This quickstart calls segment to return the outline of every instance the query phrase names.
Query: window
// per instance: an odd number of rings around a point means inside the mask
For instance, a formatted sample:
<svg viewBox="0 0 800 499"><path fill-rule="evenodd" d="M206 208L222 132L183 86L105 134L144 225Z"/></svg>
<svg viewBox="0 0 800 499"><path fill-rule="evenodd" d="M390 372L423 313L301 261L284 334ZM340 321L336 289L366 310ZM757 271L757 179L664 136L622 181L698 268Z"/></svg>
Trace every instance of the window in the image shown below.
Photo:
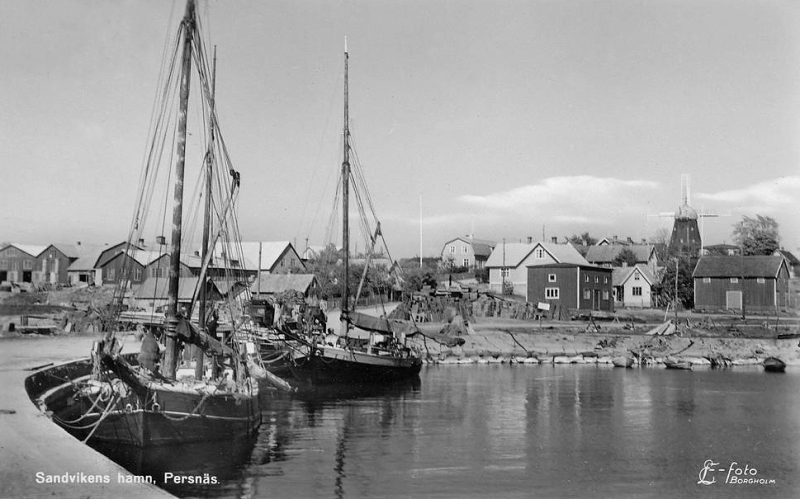
<svg viewBox="0 0 800 499"><path fill-rule="evenodd" d="M7 270L8 268L8 260L0 260L0 269Z"/></svg>
<svg viewBox="0 0 800 499"><path fill-rule="evenodd" d="M538 259L543 259L544 257L544 251L542 248L538 248L535 253L535 257Z"/></svg>
<svg viewBox="0 0 800 499"><path fill-rule="evenodd" d="M761 277L757 278L757 283L760 284L764 284L765 282L765 278Z"/></svg>
<svg viewBox="0 0 800 499"><path fill-rule="evenodd" d="M632 295L635 296L642 296L642 287L633 287L632 290Z"/></svg>
<svg viewBox="0 0 800 499"><path fill-rule="evenodd" d="M639 281L640 279L640 275L637 271L634 275L634 281Z"/></svg>
<svg viewBox="0 0 800 499"><path fill-rule="evenodd" d="M462 253L465 254L469 251L468 250L467 246L463 246L462 249Z"/></svg>
<svg viewBox="0 0 800 499"><path fill-rule="evenodd" d="M588 300L591 299L591 292L589 289L585 289L583 293L583 298L584 300Z"/></svg>
<svg viewBox="0 0 800 499"><path fill-rule="evenodd" d="M454 254L456 251L455 245L451 245L449 248L450 253Z"/></svg>
<svg viewBox="0 0 800 499"><path fill-rule="evenodd" d="M548 282L557 282L557 278L556 274L548 274Z"/></svg>
<svg viewBox="0 0 800 499"><path fill-rule="evenodd" d="M134 273L133 280L136 281L140 281L142 278L142 269L140 268L136 268L134 269Z"/></svg>
<svg viewBox="0 0 800 499"><path fill-rule="evenodd" d="M548 299L559 299L559 288L545 288L545 298Z"/></svg>
<svg viewBox="0 0 800 499"><path fill-rule="evenodd" d="M606 275L604 278L604 283L607 284L608 282L608 278Z"/></svg>
<svg viewBox="0 0 800 499"><path fill-rule="evenodd" d="M609 298L609 292L606 290L604 290L603 293L603 300L608 300Z"/></svg>
<svg viewBox="0 0 800 499"><path fill-rule="evenodd" d="M597 283L599 283L599 277L597 276L595 276L594 282Z"/></svg>
<svg viewBox="0 0 800 499"><path fill-rule="evenodd" d="M159 278L164 277L164 269L160 267L153 267L155 268L151 268L151 277L157 277Z"/></svg>
<svg viewBox="0 0 800 499"><path fill-rule="evenodd" d="M730 282L733 283L738 283L738 278L736 277L732 277L731 279L730 277Z"/></svg>
<svg viewBox="0 0 800 499"><path fill-rule="evenodd" d="M709 277L704 277L703 279L703 283L707 284L711 283L711 278Z"/></svg>
<svg viewBox="0 0 800 499"><path fill-rule="evenodd" d="M467 258L466 257L463 261L463 266L465 267L469 267L470 265L470 260Z"/></svg>
<svg viewBox="0 0 800 499"><path fill-rule="evenodd" d="M587 273L585 276L585 282L589 282L589 277Z"/></svg>
<svg viewBox="0 0 800 499"><path fill-rule="evenodd" d="M26 270L31 270L33 267L33 262L30 260L24 260L23 263L23 269Z"/></svg>
<svg viewBox="0 0 800 499"><path fill-rule="evenodd" d="M507 268L503 268L505 269L501 269L501 277L506 278L509 276L509 269Z"/></svg>

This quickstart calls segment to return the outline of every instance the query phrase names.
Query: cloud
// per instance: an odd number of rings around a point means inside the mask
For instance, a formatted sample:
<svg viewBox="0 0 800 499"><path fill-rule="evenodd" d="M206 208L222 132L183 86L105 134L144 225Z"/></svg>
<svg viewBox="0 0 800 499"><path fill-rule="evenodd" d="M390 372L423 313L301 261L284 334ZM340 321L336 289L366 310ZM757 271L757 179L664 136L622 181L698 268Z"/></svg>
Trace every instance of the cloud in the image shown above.
<svg viewBox="0 0 800 499"><path fill-rule="evenodd" d="M484 195L469 194L460 196L459 201L488 212L534 213L546 216L556 221L578 223L608 223L609 215L632 214L643 214L648 211L647 203L652 193L660 187L655 181L621 179L583 175L585 176L566 176L545 178L539 183L518 187L505 191Z"/></svg>
<svg viewBox="0 0 800 499"><path fill-rule="evenodd" d="M747 188L723 191L715 193L698 193L696 197L703 200L733 204L737 206L741 211L763 213L774 213L796 205L797 200L800 196L800 176L788 176L762 182L745 187Z"/></svg>

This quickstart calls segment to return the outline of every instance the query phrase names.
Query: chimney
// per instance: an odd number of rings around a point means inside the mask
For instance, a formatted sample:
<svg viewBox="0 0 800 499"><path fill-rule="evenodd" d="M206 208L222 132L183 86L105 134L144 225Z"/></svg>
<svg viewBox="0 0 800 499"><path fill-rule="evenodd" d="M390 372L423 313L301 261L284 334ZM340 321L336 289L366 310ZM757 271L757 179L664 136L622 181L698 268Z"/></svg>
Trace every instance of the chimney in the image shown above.
<svg viewBox="0 0 800 499"><path fill-rule="evenodd" d="M551 236L551 242L554 244L558 244L558 240L557 236L553 236L552 238Z"/></svg>
<svg viewBox="0 0 800 499"><path fill-rule="evenodd" d="M139 245L143 247L145 246L145 242L144 238L140 238L138 242L139 242Z"/></svg>
<svg viewBox="0 0 800 499"><path fill-rule="evenodd" d="M633 244L633 241L631 237L629 236L627 237L627 241L629 244Z"/></svg>
<svg viewBox="0 0 800 499"><path fill-rule="evenodd" d="M648 244L647 243L646 239L644 238L641 239L641 244L644 245Z"/></svg>
<svg viewBox="0 0 800 499"><path fill-rule="evenodd" d="M161 245L165 245L165 236L161 235L159 236L157 236L156 239L157 244Z"/></svg>
<svg viewBox="0 0 800 499"><path fill-rule="evenodd" d="M618 236L616 235L613 236L613 241L616 242L618 241Z"/></svg>
<svg viewBox="0 0 800 499"><path fill-rule="evenodd" d="M77 246L81 246L81 241L77 241Z"/></svg>
<svg viewBox="0 0 800 499"><path fill-rule="evenodd" d="M195 250L194 252L194 256L195 256L199 257L200 255L200 254L199 250Z"/></svg>
<svg viewBox="0 0 800 499"><path fill-rule="evenodd" d="M533 240L532 236L528 236L527 238L527 242L528 244L532 244Z"/></svg>

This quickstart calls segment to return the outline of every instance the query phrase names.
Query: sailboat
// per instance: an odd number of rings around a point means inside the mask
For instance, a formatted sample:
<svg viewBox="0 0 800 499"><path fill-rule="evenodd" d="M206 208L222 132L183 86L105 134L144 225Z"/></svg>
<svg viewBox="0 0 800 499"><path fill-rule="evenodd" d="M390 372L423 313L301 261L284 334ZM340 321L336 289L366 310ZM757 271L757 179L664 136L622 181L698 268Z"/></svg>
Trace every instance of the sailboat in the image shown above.
<svg viewBox="0 0 800 499"><path fill-rule="evenodd" d="M252 436L262 424L258 385L259 366L253 364L237 340L237 321L231 307L228 339L220 341L206 322L205 298L211 266L216 275L226 274L233 279L242 277L230 262L230 254L215 259L212 248L221 242L235 248L235 197L240 185L240 175L231 167L220 131L213 100L213 80L204 48L194 0L188 0L185 13L179 27L170 68L166 73L166 90L159 94L161 115L156 118L128 243L140 240L146 206L153 197L152 191L164 150L168 151L165 163L174 163L174 171L161 176L174 179L167 188L173 187L171 244L162 235L157 238L161 253L169 256L166 308L164 326L152 325L146 333L139 353L122 354L123 340L119 334L110 332L92 346L91 359L54 367L28 379L29 392L42 409L58 424L85 441L130 445L142 448ZM202 251L197 253L202 264L193 290L181 289L188 279L181 279L183 254L182 250L184 169L186 165L190 85L193 75L200 84L203 116L207 121L207 142L200 176L206 179ZM110 308L111 320L123 307L130 270L124 267L121 283ZM213 202L218 216L213 234L209 207ZM200 299L199 324L191 322L192 311ZM212 193L211 180L220 168L225 174L217 174L218 189ZM188 303L179 304L179 297L191 296ZM196 355L193 363L189 355L192 349ZM171 96L179 93L177 104ZM164 145L174 137L173 146ZM192 69L193 60L196 64L196 76Z"/></svg>
<svg viewBox="0 0 800 499"><path fill-rule="evenodd" d="M364 272L353 301L351 297L350 268L350 228L349 213L350 181L353 177L350 163L349 92L348 81L349 55L345 45L344 58L344 95L343 160L341 166L342 212L342 246L343 276L341 280L341 296L340 327L338 332L324 337L318 335L294 336L293 340L303 346L293 349L290 370L295 378L312 384L347 383L363 384L416 378L421 370L422 360L418 352L407 345L407 338L419 332L417 328L408 323L383 317L374 317L354 310L370 263L371 249L367 254ZM382 233L378 222L371 239L372 247Z"/></svg>

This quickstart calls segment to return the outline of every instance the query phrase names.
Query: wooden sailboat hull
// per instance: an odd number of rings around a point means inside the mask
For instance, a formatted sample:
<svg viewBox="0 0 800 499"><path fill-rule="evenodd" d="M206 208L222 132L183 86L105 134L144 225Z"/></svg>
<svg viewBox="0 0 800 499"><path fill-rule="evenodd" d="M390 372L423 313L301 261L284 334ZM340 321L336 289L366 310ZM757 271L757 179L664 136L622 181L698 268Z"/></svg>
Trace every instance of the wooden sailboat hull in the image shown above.
<svg viewBox="0 0 800 499"><path fill-rule="evenodd" d="M92 369L92 359L83 359L41 370L26 379L26 388L31 399L60 426L78 438L99 442L112 442L144 447L245 437L255 434L262 422L258 395L236 395L229 393L204 394L196 390L166 386L162 389L150 386L145 395L131 392L115 401L110 399L96 403L98 394L87 390L90 380Z"/></svg>
<svg viewBox="0 0 800 499"><path fill-rule="evenodd" d="M397 357L360 352L336 347L327 347L316 350L312 355L294 359L291 368L292 375L298 380L314 384L356 383L363 384L409 379L418 376L422 366L422 360L414 356L404 357Z"/></svg>

